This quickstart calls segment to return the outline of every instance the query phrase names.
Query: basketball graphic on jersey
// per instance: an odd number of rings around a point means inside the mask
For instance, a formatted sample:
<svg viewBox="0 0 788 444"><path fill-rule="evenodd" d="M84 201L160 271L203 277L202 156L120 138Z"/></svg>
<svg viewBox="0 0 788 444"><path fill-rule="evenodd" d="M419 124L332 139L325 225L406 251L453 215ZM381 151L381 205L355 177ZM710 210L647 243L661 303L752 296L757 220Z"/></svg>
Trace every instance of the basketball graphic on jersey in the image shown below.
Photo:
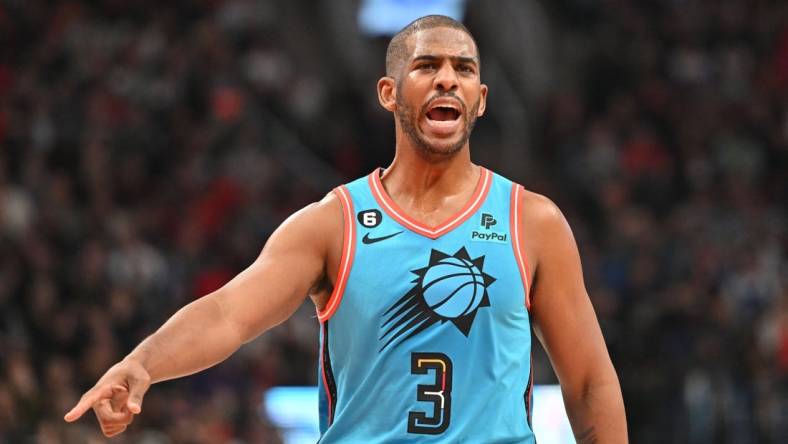
<svg viewBox="0 0 788 444"><path fill-rule="evenodd" d="M401 298L383 314L381 329L381 351L392 344L401 342L414 336L437 323L452 322L463 335L468 336L479 308L491 306L487 289L496 279L484 272L484 256L472 259L466 249L462 247L452 255L433 249L426 267L410 271L417 276L413 281L415 285Z"/></svg>
<svg viewBox="0 0 788 444"><path fill-rule="evenodd" d="M422 292L425 302L438 315L447 318L456 318L464 315L476 309L480 304L485 291L484 278L480 270L469 260L453 257L446 257L427 269L422 281Z"/></svg>

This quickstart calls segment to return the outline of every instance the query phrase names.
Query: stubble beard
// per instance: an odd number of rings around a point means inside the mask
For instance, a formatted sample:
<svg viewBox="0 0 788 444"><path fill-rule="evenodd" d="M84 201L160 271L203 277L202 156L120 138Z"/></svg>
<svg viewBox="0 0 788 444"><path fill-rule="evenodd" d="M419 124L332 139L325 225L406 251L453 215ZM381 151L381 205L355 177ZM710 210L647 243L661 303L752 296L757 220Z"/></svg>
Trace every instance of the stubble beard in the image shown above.
<svg viewBox="0 0 788 444"><path fill-rule="evenodd" d="M474 127L477 119L476 115L481 101L479 99L468 113L464 103L460 102L462 109L462 117L464 124L464 129L462 134L458 141L447 148L431 145L418 130L416 126L420 116L425 114L432 99L428 101L421 109L418 114L414 113L412 108L401 100L399 95L396 100L397 108L397 114L402 129L411 141L423 154L427 154L430 157L449 157L460 151L467 142ZM442 96L453 96L453 94L442 94L438 93L433 99Z"/></svg>

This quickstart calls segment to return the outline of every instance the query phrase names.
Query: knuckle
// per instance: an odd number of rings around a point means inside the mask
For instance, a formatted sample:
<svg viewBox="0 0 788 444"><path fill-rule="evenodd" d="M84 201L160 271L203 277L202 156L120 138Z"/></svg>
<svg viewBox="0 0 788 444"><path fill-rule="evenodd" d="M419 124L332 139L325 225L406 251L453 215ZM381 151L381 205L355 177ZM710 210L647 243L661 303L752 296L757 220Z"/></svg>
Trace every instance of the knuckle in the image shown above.
<svg viewBox="0 0 788 444"><path fill-rule="evenodd" d="M105 411L100 415L100 419L101 421L109 424L115 421L116 419L116 415L111 412L107 412Z"/></svg>
<svg viewBox="0 0 788 444"><path fill-rule="evenodd" d="M148 372L141 366L136 366L131 369L131 376L141 382L145 382L150 380L150 376Z"/></svg>
<svg viewBox="0 0 788 444"><path fill-rule="evenodd" d="M102 433L106 436L108 437L113 436L125 430L125 426L112 426L102 429Z"/></svg>
<svg viewBox="0 0 788 444"><path fill-rule="evenodd" d="M126 427L125 426L113 432L111 436L114 436L119 434L125 431L126 429Z"/></svg>

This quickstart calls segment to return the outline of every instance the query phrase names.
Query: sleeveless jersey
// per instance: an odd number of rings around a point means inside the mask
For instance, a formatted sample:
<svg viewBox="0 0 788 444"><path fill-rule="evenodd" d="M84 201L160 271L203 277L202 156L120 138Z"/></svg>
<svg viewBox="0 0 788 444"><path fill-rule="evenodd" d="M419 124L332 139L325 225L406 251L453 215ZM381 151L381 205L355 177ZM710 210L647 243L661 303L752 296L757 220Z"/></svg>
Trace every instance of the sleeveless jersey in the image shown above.
<svg viewBox="0 0 788 444"><path fill-rule="evenodd" d="M408 217L387 194L380 181L380 170L334 190L342 203L344 223L343 251L335 287L324 310L318 313L320 324L319 403L321 443L408 443L412 442L533 443L535 439L530 426L532 374L527 262L520 245L519 220L519 198L523 187L483 168L472 198L461 211L437 227L428 227Z"/></svg>

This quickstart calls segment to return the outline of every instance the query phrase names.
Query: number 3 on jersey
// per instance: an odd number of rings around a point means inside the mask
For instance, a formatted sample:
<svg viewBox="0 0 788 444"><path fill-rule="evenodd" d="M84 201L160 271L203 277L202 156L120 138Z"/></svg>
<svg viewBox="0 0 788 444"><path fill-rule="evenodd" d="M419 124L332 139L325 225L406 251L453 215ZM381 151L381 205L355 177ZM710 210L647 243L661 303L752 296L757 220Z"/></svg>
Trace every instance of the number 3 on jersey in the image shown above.
<svg viewBox="0 0 788 444"><path fill-rule="evenodd" d="M423 434L429 434L433 435L443 433L448 427L450 423L451 409L452 373L452 363L448 356L442 353L428 353L414 352L411 356L411 374L424 375L433 369L436 383L424 385L420 383L417 388L417 401L432 402L433 407L431 416L421 411L410 411L408 415L408 433Z"/></svg>

